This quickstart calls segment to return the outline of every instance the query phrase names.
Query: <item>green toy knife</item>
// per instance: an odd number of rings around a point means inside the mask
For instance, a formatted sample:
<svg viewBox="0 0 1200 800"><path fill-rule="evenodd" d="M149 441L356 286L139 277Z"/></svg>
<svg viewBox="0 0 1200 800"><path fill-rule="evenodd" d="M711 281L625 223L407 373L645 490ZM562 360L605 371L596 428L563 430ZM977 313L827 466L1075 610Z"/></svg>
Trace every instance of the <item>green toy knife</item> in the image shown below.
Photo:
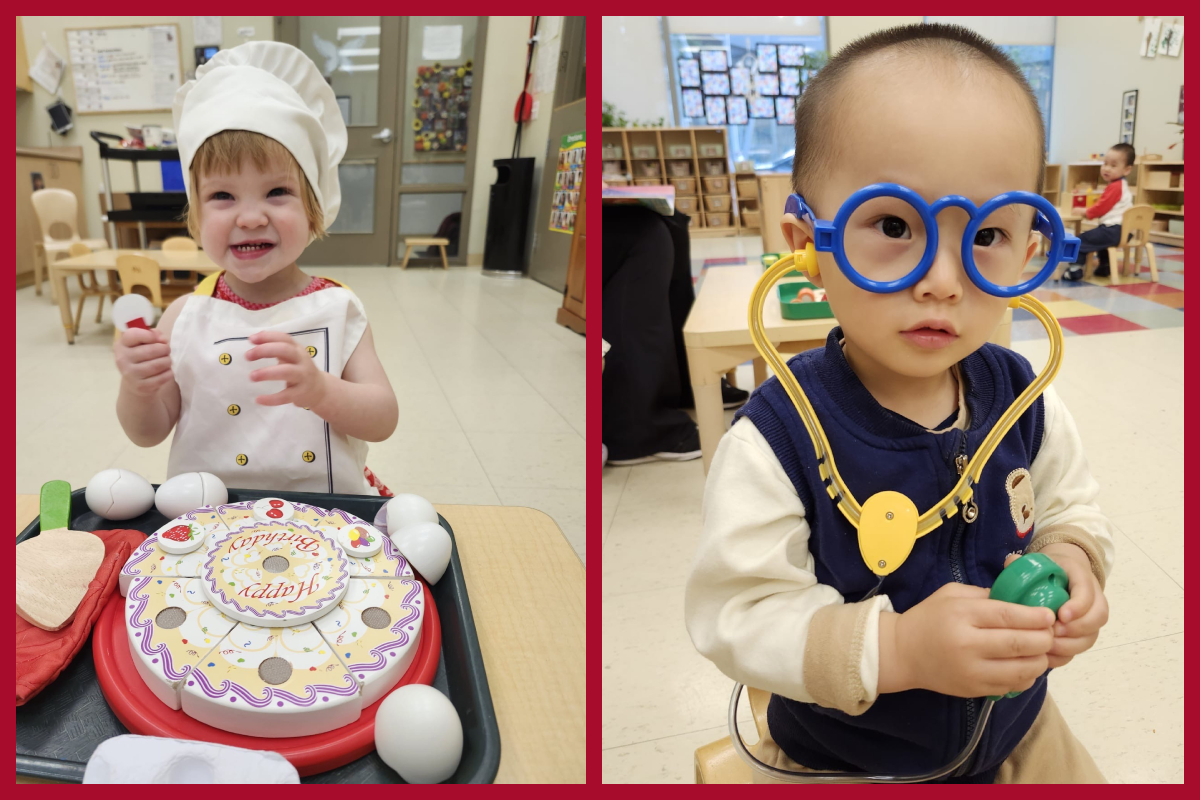
<svg viewBox="0 0 1200 800"><path fill-rule="evenodd" d="M46 483L41 487L40 494L39 521L41 531L69 528L71 504L71 487L68 481L55 480Z"/></svg>

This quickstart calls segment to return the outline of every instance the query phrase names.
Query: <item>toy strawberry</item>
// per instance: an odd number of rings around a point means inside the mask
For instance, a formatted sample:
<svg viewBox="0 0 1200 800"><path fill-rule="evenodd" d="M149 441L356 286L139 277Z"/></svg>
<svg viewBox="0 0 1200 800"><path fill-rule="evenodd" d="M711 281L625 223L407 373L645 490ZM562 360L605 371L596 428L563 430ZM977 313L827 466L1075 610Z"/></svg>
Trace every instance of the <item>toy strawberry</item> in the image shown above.
<svg viewBox="0 0 1200 800"><path fill-rule="evenodd" d="M174 541L181 542L189 542L193 537L191 526L182 524L173 527L161 534L161 537Z"/></svg>

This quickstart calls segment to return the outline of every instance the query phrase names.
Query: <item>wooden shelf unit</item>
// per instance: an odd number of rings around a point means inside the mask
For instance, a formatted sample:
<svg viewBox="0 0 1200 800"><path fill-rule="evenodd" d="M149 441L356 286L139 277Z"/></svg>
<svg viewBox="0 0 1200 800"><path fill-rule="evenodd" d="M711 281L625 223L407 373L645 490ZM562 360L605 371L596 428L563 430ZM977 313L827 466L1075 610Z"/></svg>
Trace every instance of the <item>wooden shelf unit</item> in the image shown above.
<svg viewBox="0 0 1200 800"><path fill-rule="evenodd" d="M1055 207L1061 207L1062 191L1062 164L1047 164L1045 168L1045 174L1043 190L1041 194L1046 199Z"/></svg>
<svg viewBox="0 0 1200 800"><path fill-rule="evenodd" d="M740 226L744 234L757 235L761 234L762 226L762 207L760 201L758 181L757 175L753 172L734 172L734 178L736 197Z"/></svg>
<svg viewBox="0 0 1200 800"><path fill-rule="evenodd" d="M731 170L726 128L721 127L697 127L693 128L606 128L602 130L601 150L605 182L622 184L676 185L675 208L691 217L690 235L697 237L737 236L740 231L740 210L734 194L734 175ZM670 148L678 146L689 146L691 155L686 157L671 157ZM675 176L672 164L688 164L687 176ZM653 147L654 156L634 156L634 149ZM721 155L702 155L701 149L718 147ZM710 174L706 168L720 162L721 174ZM724 179L705 183L705 178ZM715 224L722 220L727 224Z"/></svg>
<svg viewBox="0 0 1200 800"><path fill-rule="evenodd" d="M1138 188L1135 195L1137 204L1152 205L1156 203L1179 204L1180 211L1155 210L1155 223L1160 220L1169 221L1177 218L1182 220L1184 201L1183 161L1163 161L1143 161L1137 164ZM1150 240L1161 244L1184 247L1184 235L1171 233L1167 231L1151 231ZM1150 184L1160 184L1164 181L1172 185L1166 186ZM1171 176L1165 179L1160 176L1165 173Z"/></svg>

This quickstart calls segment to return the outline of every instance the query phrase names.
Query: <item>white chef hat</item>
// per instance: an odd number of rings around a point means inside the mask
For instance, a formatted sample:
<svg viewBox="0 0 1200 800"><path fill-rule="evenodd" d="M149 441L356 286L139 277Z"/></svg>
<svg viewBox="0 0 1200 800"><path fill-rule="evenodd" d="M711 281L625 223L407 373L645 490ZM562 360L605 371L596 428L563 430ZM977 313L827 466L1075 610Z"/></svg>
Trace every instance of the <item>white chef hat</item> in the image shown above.
<svg viewBox="0 0 1200 800"><path fill-rule="evenodd" d="M280 142L295 158L311 186L322 209L326 229L333 223L340 207L340 191L337 168L347 148L347 131L334 93L314 63L298 48L281 42L253 41L220 52L196 70L196 78L177 89L172 110L182 168L185 176L199 147L210 137L225 130L244 130L259 133ZM185 181L191 202L191 181Z"/></svg>

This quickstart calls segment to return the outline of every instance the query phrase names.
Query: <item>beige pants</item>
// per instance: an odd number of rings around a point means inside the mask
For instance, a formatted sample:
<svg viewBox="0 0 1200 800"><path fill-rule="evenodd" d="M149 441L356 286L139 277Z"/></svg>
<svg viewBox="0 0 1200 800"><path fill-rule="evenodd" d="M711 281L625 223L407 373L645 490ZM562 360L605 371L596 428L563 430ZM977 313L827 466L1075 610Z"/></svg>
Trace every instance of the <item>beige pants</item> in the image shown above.
<svg viewBox="0 0 1200 800"><path fill-rule="evenodd" d="M996 783L1107 783L1088 752L1074 736L1051 696L1047 693L1042 709L1027 734L1001 766L995 780ZM806 772L815 772L798 764L783 753L767 731L756 749L756 757L764 763L783 770ZM754 783L776 783L780 782L754 770Z"/></svg>

